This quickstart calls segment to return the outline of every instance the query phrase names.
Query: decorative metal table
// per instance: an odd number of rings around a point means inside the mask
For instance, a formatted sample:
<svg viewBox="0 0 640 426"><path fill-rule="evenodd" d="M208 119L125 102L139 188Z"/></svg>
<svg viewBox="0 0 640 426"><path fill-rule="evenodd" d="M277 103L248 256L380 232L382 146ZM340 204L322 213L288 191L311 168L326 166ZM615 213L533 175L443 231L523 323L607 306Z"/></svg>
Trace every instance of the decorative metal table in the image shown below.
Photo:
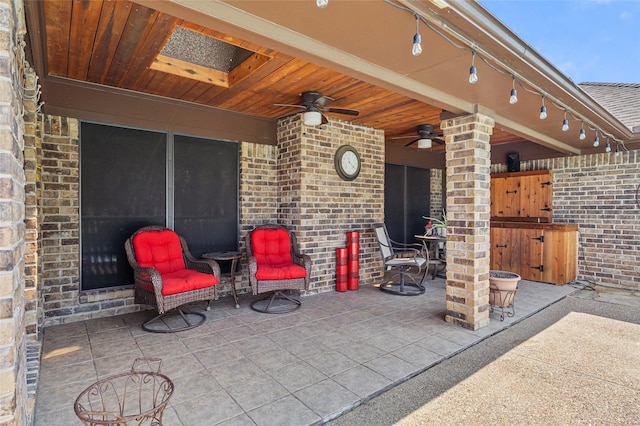
<svg viewBox="0 0 640 426"><path fill-rule="evenodd" d="M231 289L235 304L235 308L237 309L241 308L238 302L237 295L235 285L235 275L238 261L242 256L241 252L233 251L224 251L220 252L215 252L202 254L201 258L214 260L218 262L223 261L230 261L231 263L230 277L231 281Z"/></svg>

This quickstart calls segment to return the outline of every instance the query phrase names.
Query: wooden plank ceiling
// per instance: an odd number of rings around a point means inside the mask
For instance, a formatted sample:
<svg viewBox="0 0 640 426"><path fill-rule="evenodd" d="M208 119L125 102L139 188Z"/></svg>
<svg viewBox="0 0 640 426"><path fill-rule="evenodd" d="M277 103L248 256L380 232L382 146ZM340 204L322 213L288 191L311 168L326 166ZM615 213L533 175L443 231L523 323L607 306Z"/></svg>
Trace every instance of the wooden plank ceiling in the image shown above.
<svg viewBox="0 0 640 426"><path fill-rule="evenodd" d="M336 99L329 107L355 109L361 113L356 117L327 113L333 117L385 130L387 141L405 146L417 134L416 127L421 124L434 124L434 133L439 133L440 109L368 83L261 46L253 44L127 1L84 1L50 0L43 3L46 28L48 73L52 75L166 97L274 119L300 111L294 108L277 107L273 104L299 104L301 92L315 90ZM256 53L267 60L257 60L244 66L252 69L226 87L187 77L189 73L197 73L197 69L183 71L181 76L154 68L166 69L167 64L157 64L158 56L177 25ZM495 128L492 144L518 142L522 139ZM434 144L434 150L443 150L442 145Z"/></svg>

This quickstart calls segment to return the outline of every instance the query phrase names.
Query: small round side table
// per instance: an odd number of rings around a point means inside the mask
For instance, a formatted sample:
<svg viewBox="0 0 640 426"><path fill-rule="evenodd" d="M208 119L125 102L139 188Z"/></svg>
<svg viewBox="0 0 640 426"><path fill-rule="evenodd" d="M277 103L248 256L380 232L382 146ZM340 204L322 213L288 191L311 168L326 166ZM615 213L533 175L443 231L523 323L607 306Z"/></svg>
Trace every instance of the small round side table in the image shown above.
<svg viewBox="0 0 640 426"><path fill-rule="evenodd" d="M242 257L241 253L236 251L223 251L219 252L205 253L201 255L201 258L214 260L218 262L221 261L231 261L231 269L230 273L231 281L231 287L232 293L235 303L235 308L237 309L241 308L238 302L237 295L235 285L235 274L238 260Z"/></svg>

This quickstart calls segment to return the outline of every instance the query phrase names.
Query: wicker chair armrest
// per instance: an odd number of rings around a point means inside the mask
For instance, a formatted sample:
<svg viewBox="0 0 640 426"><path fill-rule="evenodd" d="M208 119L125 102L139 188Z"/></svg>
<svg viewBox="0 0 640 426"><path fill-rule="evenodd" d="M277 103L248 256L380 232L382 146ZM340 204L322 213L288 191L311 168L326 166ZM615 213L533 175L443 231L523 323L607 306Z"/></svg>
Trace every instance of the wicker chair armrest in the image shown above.
<svg viewBox="0 0 640 426"><path fill-rule="evenodd" d="M220 268L219 264L215 260L211 259L190 259L185 256L185 265L187 269L191 269L200 272L208 274L213 274L219 280L221 275Z"/></svg>
<svg viewBox="0 0 640 426"><path fill-rule="evenodd" d="M305 279L305 290L309 289L310 282L311 268L311 259L309 255L304 254L297 252L293 259L294 263L298 264L304 267L307 273Z"/></svg>
<svg viewBox="0 0 640 426"><path fill-rule="evenodd" d="M257 282L256 275L258 267L256 258L252 256L247 256L247 261L249 272L249 277L250 283L255 292L256 290Z"/></svg>
<svg viewBox="0 0 640 426"><path fill-rule="evenodd" d="M137 264L134 268L134 278L137 284L137 280L147 281L152 283L154 290L155 295L162 295L162 278L160 272L156 268L150 267L142 267Z"/></svg>

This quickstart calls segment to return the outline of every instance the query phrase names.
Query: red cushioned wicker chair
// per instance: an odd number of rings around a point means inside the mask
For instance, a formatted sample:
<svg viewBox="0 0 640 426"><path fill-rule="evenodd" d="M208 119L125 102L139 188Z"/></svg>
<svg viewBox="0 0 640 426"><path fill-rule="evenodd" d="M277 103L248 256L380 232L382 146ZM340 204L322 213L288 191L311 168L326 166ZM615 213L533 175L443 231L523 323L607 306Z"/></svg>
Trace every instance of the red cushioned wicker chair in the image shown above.
<svg viewBox="0 0 640 426"><path fill-rule="evenodd" d="M259 312L272 313L281 313L290 312L300 307L301 301L283 292L289 290L308 290L309 286L311 261L309 256L299 252L295 235L284 226L276 225L262 225L249 232L246 238L246 246L249 269L249 278L254 295L265 293L272 293L267 297L251 304L251 308Z"/></svg>
<svg viewBox="0 0 640 426"><path fill-rule="evenodd" d="M136 231L125 243L125 248L129 262L134 271L135 289L135 303L149 305L156 308L159 315L145 322L142 326L145 330L153 332L174 332L187 330L201 325L207 319L204 314L183 310L181 306L188 303L207 300L207 311L211 300L217 300L217 286L220 276L220 266L213 260L196 260L189 251L185 240L172 230L161 226L147 226ZM164 316L174 308L179 316Z"/></svg>

